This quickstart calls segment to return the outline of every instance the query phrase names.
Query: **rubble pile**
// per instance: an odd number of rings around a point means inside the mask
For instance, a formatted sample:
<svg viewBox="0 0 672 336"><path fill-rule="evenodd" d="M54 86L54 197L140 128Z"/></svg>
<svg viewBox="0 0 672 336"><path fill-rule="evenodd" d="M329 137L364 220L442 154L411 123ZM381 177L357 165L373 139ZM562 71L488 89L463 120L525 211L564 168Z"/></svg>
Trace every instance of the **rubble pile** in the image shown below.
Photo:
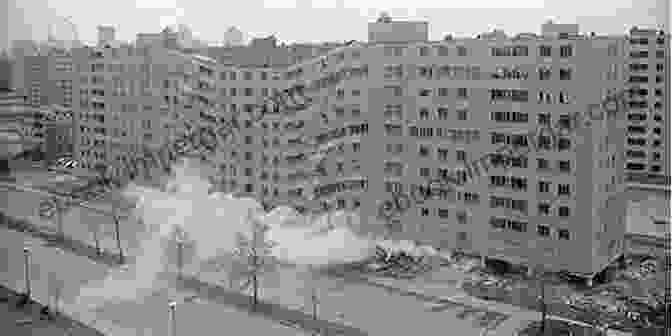
<svg viewBox="0 0 672 336"><path fill-rule="evenodd" d="M412 279L422 274L424 274L432 270L438 257L437 251L428 246L417 246L410 242L404 241L399 242L385 241L380 241L376 246L376 251L375 255L362 265L361 270L366 273L384 277L390 277L400 279Z"/></svg>

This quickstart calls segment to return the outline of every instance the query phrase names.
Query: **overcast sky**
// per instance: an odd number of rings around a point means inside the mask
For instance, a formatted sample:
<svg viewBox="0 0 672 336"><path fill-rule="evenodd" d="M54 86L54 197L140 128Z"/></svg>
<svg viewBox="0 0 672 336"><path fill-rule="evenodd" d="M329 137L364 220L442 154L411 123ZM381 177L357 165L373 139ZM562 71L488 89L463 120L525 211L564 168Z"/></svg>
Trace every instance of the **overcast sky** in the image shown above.
<svg viewBox="0 0 672 336"><path fill-rule="evenodd" d="M431 0L214 0L122 0L100 1L64 0L0 0L10 7L6 10L0 9L8 18L1 18L7 25L6 34L0 34L0 48L8 48L11 40L20 39L46 40L50 22L56 37L64 39L72 38L72 29L59 17L70 16L78 29L80 40L92 43L96 40L96 28L99 24L116 26L118 40L133 40L137 32L157 32L167 24L182 23L191 27L197 37L207 41L220 42L227 27L235 26L248 35L260 37L275 34L281 41L292 42L367 40L367 22L375 20L381 11L388 11L393 18L429 21L430 39L438 40L448 33L458 36L471 36L497 28L513 34L521 32L539 32L541 24L548 18L563 23L578 23L582 32L594 31L601 34L624 34L632 25L669 29L670 13L669 0Z"/></svg>

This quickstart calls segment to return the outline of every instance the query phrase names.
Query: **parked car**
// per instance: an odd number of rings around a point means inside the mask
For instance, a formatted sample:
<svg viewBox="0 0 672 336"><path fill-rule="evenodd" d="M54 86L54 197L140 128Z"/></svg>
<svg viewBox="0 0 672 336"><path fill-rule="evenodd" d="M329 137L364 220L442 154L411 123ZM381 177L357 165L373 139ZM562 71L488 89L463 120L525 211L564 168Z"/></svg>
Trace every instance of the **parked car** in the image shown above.
<svg viewBox="0 0 672 336"><path fill-rule="evenodd" d="M76 161L69 157L63 157L56 160L55 163L49 166L49 170L71 170L76 168L79 167L79 162Z"/></svg>

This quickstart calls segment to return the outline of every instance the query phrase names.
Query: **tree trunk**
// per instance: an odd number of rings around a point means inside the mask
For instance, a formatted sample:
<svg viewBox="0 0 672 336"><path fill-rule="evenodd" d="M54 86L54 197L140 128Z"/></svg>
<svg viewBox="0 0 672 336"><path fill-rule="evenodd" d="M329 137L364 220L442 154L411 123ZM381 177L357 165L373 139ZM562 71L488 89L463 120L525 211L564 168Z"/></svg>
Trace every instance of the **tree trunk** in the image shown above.
<svg viewBox="0 0 672 336"><path fill-rule="evenodd" d="M258 282L256 270L253 274L253 310L255 309L258 302Z"/></svg>

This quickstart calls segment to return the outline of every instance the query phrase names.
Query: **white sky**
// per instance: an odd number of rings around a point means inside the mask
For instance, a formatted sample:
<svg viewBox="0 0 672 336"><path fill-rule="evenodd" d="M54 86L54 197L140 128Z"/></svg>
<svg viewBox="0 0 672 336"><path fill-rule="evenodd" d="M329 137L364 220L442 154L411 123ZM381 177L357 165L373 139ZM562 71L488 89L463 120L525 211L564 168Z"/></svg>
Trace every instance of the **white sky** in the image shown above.
<svg viewBox="0 0 672 336"><path fill-rule="evenodd" d="M99 23L117 27L117 38L131 41L138 32L159 32L166 24L183 23L189 26L200 39L220 42L227 28L233 25L251 36L263 36L274 34L282 41L290 42L367 40L367 22L374 21L381 11L388 11L393 18L429 20L430 26L430 39L440 39L449 32L457 36L471 36L497 28L511 33L539 31L541 25L548 17L563 23L580 23L582 33L593 31L602 34L623 34L632 25L669 28L670 12L669 0L417 0L254 0L232 1L188 0L125 0L103 1L59 0L6 0L1 2L8 6L7 10L0 9L0 21L6 24L5 34L0 34L0 48L6 48L13 39L46 40L49 23L54 23L54 34L68 40L72 35L70 27L57 18L61 16L72 16L72 20L78 27L80 39L89 42L96 41L96 27Z"/></svg>

